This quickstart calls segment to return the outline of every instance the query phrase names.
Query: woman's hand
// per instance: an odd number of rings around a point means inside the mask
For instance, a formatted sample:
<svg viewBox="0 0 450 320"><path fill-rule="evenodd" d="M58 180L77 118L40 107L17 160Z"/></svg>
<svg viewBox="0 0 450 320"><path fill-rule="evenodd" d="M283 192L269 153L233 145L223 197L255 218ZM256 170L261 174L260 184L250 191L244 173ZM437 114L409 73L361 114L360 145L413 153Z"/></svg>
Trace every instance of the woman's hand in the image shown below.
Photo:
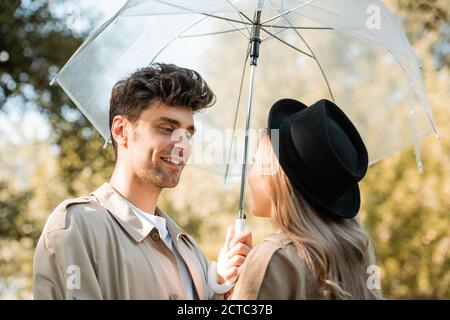
<svg viewBox="0 0 450 320"><path fill-rule="evenodd" d="M240 269L252 247L252 233L248 230L236 235L234 233L234 226L229 226L227 229L227 233L224 245L219 254L218 261L217 271L219 278L219 283L221 284L226 281L235 282L239 275Z"/></svg>

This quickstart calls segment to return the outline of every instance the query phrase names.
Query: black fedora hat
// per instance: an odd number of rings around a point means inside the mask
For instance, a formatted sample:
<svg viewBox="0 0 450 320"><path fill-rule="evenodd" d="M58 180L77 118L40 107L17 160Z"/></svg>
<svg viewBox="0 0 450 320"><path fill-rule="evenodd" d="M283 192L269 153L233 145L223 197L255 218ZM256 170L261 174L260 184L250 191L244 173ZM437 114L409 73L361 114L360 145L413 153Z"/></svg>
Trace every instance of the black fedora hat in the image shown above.
<svg viewBox="0 0 450 320"><path fill-rule="evenodd" d="M354 125L341 109L332 102L324 99L319 101L308 107L301 102L291 99L283 99L276 102L272 107L269 114L268 125L273 147L282 168L292 184L316 210L337 218L352 218L358 213L360 206L360 193L358 182L365 176L368 165L368 155L367 150L361 137ZM278 129L278 139L273 138L274 130Z"/></svg>

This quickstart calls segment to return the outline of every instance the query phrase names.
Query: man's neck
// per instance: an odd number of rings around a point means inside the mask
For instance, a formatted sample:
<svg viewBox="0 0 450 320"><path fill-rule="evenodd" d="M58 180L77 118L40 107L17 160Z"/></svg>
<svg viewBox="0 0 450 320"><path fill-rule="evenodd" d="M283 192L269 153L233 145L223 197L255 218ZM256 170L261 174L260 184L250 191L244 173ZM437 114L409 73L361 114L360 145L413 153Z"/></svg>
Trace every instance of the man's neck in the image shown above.
<svg viewBox="0 0 450 320"><path fill-rule="evenodd" d="M158 198L161 192L161 188L156 187L142 184L134 177L124 170L122 170L116 166L112 175L110 182L111 186L123 197L135 206L141 210L148 213L154 213L155 211Z"/></svg>

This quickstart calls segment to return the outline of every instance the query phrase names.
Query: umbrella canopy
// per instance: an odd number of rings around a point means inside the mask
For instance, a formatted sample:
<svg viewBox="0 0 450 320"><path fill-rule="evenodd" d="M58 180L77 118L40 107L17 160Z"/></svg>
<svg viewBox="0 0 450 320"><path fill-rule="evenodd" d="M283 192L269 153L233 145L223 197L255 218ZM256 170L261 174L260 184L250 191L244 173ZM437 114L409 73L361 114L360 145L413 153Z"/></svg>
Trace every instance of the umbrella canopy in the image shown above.
<svg viewBox="0 0 450 320"><path fill-rule="evenodd" d="M376 0L290 0L283 1L267 0L166 0L129 0L116 14L93 33L71 58L54 79L65 91L106 140L110 139L108 118L110 93L114 83L142 67L157 62L172 63L198 71L217 95L217 106L197 116L198 134L191 162L223 174L239 176L242 172L242 143L233 143L245 137L245 132L232 130L244 128L247 120L246 108L240 107L248 98L250 91L249 44L255 29L255 12L259 12L260 49L257 72L254 79L253 115L252 128L266 127L267 111L276 99L290 97L310 104L321 98L328 98L340 106L353 122L361 134L368 149L371 164L409 145L414 143L418 165L421 169L419 140L431 133L438 134L424 88L419 63L400 25L383 3Z"/></svg>

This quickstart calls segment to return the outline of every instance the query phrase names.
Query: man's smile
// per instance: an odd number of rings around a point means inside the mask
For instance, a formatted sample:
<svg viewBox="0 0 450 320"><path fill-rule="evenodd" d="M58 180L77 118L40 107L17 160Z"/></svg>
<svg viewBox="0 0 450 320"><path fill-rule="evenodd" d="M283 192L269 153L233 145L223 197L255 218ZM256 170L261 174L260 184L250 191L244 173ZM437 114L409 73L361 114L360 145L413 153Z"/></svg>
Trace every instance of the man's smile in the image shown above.
<svg viewBox="0 0 450 320"><path fill-rule="evenodd" d="M184 164L182 159L180 158L164 157L160 157L164 164L171 169L180 169Z"/></svg>

